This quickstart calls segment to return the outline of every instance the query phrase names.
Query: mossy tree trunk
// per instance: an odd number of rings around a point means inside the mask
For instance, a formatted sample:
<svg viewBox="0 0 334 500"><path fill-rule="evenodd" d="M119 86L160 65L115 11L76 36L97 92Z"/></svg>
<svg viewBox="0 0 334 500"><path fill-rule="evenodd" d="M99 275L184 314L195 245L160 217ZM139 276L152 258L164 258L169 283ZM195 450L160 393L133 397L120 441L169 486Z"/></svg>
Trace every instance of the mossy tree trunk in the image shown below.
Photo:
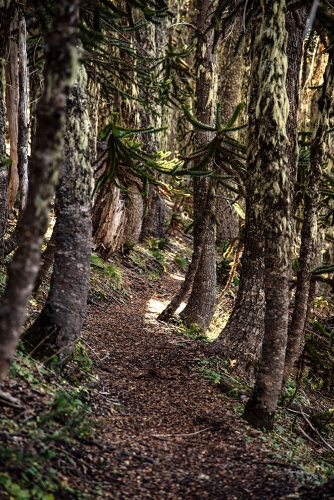
<svg viewBox="0 0 334 500"><path fill-rule="evenodd" d="M287 145L288 141L286 130L289 109L289 103L286 89L287 59L286 0L264 0L261 30L256 42L256 51L260 56L259 75L259 90L254 123L249 142L249 163L254 165L255 174L261 174L257 188L261 193L260 205L254 207L254 211L262 211L263 217L264 252L265 329L259 368L252 395L245 407L243 418L255 427L272 429L277 403L281 390L287 337L289 294L290 230L290 211Z"/></svg>
<svg viewBox="0 0 334 500"><path fill-rule="evenodd" d="M195 115L202 123L213 124L217 92L215 77L215 57L213 53L213 29L208 29L215 6L211 0L197 1L198 15L196 25L197 30L196 34L197 40L196 45L195 68L196 81L195 98ZM205 238L198 267L194 279L190 296L181 316L188 324L197 324L204 332L210 324L214 313L216 300L216 273L215 250L215 230L213 217L210 217L204 238ZM195 177L193 182L194 202L194 219L201 217L205 211L209 196L210 182L208 178ZM208 143L214 136L212 132L197 129L195 132L196 136L196 146L199 148ZM194 248L202 244L200 240L204 235L198 223L194 228L193 234L194 238ZM214 166L209 164L206 168L210 169Z"/></svg>
<svg viewBox="0 0 334 500"><path fill-rule="evenodd" d="M246 181L246 213L245 246L243 255L239 289L235 306L224 330L210 348L210 351L237 361L240 367L252 374L258 363L261 352L264 330L265 295L263 285L264 274L262 218L262 213L255 208L261 203L261 193L258 186L262 173L257 170L257 165L252 159L251 145L257 132L254 128L257 120L255 116L258 96L258 68L260 52L252 50L250 103L248 111L249 117L249 134L248 177ZM287 56L288 64L286 86L290 109L287 122L287 134L289 139L286 152L288 159L288 175L292 193L296 177L298 156L297 137L297 114L299 98L299 77L301 62L303 39L303 32L297 25L290 11L286 16L286 27L288 34ZM303 9L300 13L303 21L306 15Z"/></svg>
<svg viewBox="0 0 334 500"><path fill-rule="evenodd" d="M31 183L29 191L26 210L19 222L19 231L18 248L8 268L8 278L0 309L0 385L5 378L16 348L26 314L26 309L35 278L37 273L41 247L49 220L50 203L58 178L58 165L61 158L63 146L63 128L69 84L77 61L76 39L75 34L78 17L78 0L64 0L55 5L53 24L46 43L45 76L45 88L37 108L37 118L38 122L35 145L30 158L30 177Z"/></svg>
<svg viewBox="0 0 334 500"><path fill-rule="evenodd" d="M307 313L310 288L311 271L315 263L317 252L317 216L320 198L319 187L322 171L321 167L329 158L327 133L332 127L334 108L333 102L334 84L334 50L331 46L323 83L322 92L318 104L318 119L310 153L310 174L304 200L304 216L301 235L301 243L295 300L295 305L289 330L283 382L285 384L292 372L293 366L300 352L300 348L303 338Z"/></svg>
<svg viewBox="0 0 334 500"><path fill-rule="evenodd" d="M261 176L257 163L253 160L251 147L256 133L256 120L255 115L259 89L258 77L260 58L260 52L255 50L254 43L257 32L252 37L253 50L251 52L251 85L248 112L249 117L248 140L247 178L245 183L246 191L246 206L245 243L241 264L240 282L236 302L230 317L223 331L208 349L211 353L218 354L237 361L239 366L248 372L253 372L256 363L260 356L264 327L264 297L263 278L264 268L263 251L264 247L263 234L262 211L257 209L261 203L261 191L259 187Z"/></svg>
<svg viewBox="0 0 334 500"><path fill-rule="evenodd" d="M55 228L56 245L55 258L51 280L49 296L39 316L35 322L26 332L23 338L29 350L33 350L34 356L41 358L56 356L55 362L62 366L70 359L80 334L87 302L90 270L91 236L91 208L90 203L91 171L88 148L89 124L86 89L87 80L85 68L81 67L79 71L76 84L72 87L68 101L64 152L60 172L60 182L57 190L56 201L57 218Z"/></svg>

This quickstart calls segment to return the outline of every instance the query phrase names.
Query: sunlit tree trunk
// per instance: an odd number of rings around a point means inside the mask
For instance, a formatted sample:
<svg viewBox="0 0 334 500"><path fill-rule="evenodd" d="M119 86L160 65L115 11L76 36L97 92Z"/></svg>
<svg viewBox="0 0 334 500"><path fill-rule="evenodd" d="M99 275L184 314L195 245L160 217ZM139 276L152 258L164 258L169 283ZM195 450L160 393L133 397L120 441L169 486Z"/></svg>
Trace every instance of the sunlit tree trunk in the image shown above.
<svg viewBox="0 0 334 500"><path fill-rule="evenodd" d="M260 34L256 41L256 52L260 55L259 76L259 91L254 124L249 143L249 163L255 165L254 169L259 178L257 189L261 191L261 204L253 209L263 213L264 257L265 329L259 368L252 395L246 405L243 418L256 427L268 429L272 428L279 395L281 391L287 335L288 319L289 291L290 230L288 160L286 128L289 110L289 104L286 89L287 61L287 33L285 25L286 5L284 0L263 1L264 8Z"/></svg>
<svg viewBox="0 0 334 500"><path fill-rule="evenodd" d="M79 71L76 84L72 87L68 101L67 110L65 145L60 174L60 182L57 190L56 201L57 218L55 228L56 247L54 264L51 279L49 296L39 316L33 325L28 329L23 338L26 344L36 357L48 358L55 356L55 362L60 365L65 365L71 356L80 334L87 302L90 271L91 237L91 212L90 207L91 170L88 151L89 121L87 109L87 98L86 91L87 79L85 70L82 66Z"/></svg>
<svg viewBox="0 0 334 500"><path fill-rule="evenodd" d="M39 101L37 109L38 125L35 144L30 160L30 171L31 185L29 191L26 210L19 222L19 235L18 248L8 268L8 278L7 283L0 307L0 384L3 382L14 354L26 315L26 309L35 278L37 273L41 247L48 224L50 203L58 177L58 165L61 158L63 146L63 128L69 83L73 75L73 71L76 66L77 56L75 31L78 18L78 0L64 0L55 5L54 20L46 44L45 75L45 89L42 97Z"/></svg>

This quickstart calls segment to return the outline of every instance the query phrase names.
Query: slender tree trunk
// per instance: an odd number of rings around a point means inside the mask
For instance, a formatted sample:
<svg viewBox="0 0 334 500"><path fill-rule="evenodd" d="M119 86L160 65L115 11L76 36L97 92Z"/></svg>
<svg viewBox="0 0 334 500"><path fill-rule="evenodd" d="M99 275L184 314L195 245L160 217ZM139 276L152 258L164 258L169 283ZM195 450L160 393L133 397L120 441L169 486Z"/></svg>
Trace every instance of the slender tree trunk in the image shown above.
<svg viewBox="0 0 334 500"><path fill-rule="evenodd" d="M78 73L77 83L72 87L68 101L64 154L61 169L61 176L56 198L57 216L55 228L56 234L56 243L55 257L48 299L35 323L28 329L23 338L28 347L33 350L34 356L41 358L57 356L57 364L64 366L70 358L80 335L87 301L90 271L91 237L91 206L90 202L91 172L88 147L89 127L86 90L87 80L85 68L81 67Z"/></svg>
<svg viewBox="0 0 334 500"><path fill-rule="evenodd" d="M196 23L197 31L197 37L195 63L196 84L195 97L195 112L197 119L204 123L212 123L214 119L215 107L215 100L217 92L215 77L215 57L213 53L213 30L208 28L214 9L212 0L197 1L198 14ZM197 324L204 332L210 324L214 313L216 298L216 273L215 250L215 234L214 221L212 217L208 220L208 227L205 233L205 239L199 263L193 283L191 293L185 308L180 315L189 324ZM211 184L208 178L194 178L194 219L200 217L206 209ZM196 146L201 147L214 137L212 132L197 129L195 132L196 136ZM201 244L202 233L196 224L193 231L194 239L194 249ZM207 168L213 168L211 164Z"/></svg>
<svg viewBox="0 0 334 500"><path fill-rule="evenodd" d="M27 207L19 223L19 235L18 248L8 268L8 278L7 283L0 307L0 386L5 378L16 348L23 323L25 319L27 305L37 272L41 246L48 223L50 202L58 177L57 167L61 158L63 143L63 127L68 89L76 63L77 57L75 32L78 16L78 0L64 0L56 4L53 24L46 45L45 78L45 89L43 95L38 104L37 112L38 118L38 127L35 146L30 159L30 166L31 184L28 196Z"/></svg>
<svg viewBox="0 0 334 500"><path fill-rule="evenodd" d="M320 198L319 189L319 183L322 171L321 167L328 159L328 141L326 137L327 131L332 128L331 119L334 109L333 103L334 81L334 50L331 48L325 73L321 96L318 105L318 119L310 154L310 177L304 200L304 218L301 235L301 243L294 311L289 331L283 382L286 383L292 371L293 366L300 352L300 348L303 337L307 312L311 276L310 272L315 261L317 245L317 215Z"/></svg>
<svg viewBox="0 0 334 500"><path fill-rule="evenodd" d="M46 248L43 253L41 257L39 269L38 274L36 278L32 292L33 294L37 293L37 292L43 281L47 279L47 274L52 265L54 261L55 252L56 248L56 230L55 226L54 226L50 239L47 244Z"/></svg>
<svg viewBox="0 0 334 500"><path fill-rule="evenodd" d="M9 46L9 57L6 66L6 101L9 137L10 145L10 157L12 161L11 165L9 166L8 179L8 206L9 210L13 207L19 184L19 180L17 168L18 156L17 148L18 140L18 112L19 92L18 69L18 51L16 42L10 39Z"/></svg>
<svg viewBox="0 0 334 500"><path fill-rule="evenodd" d="M3 242L7 226L8 204L8 168L5 162L6 158L6 144L5 140L6 134L6 118L5 95L5 59L0 55L0 263L3 262L3 258L4 254L3 249Z"/></svg>
<svg viewBox="0 0 334 500"><path fill-rule="evenodd" d="M26 39L27 35L26 28L26 22L23 10L21 10L19 14L19 21L18 25L19 31L19 97L18 120L18 165L17 165L19 177L20 201L19 211L21 216L26 205L28 189L28 86L27 63L27 58Z"/></svg>
<svg viewBox="0 0 334 500"><path fill-rule="evenodd" d="M287 41L287 33L285 25L286 5L285 0L264 0L263 5L263 17L260 35L256 41L256 51L260 53L259 84L259 96L257 104L254 130L255 134L249 144L249 161L254 163L261 177L258 187L262 192L261 205L254 210L263 210L264 260L265 266L264 279L265 301L265 330L259 369L252 395L246 405L243 418L256 427L272 429L279 395L281 391L287 337L289 292L290 229L288 164L286 127L289 110L289 104L286 89L287 59L286 51Z"/></svg>
<svg viewBox="0 0 334 500"><path fill-rule="evenodd" d="M166 322L171 318L182 302L191 288L200 264L201 256L205 248L206 234L212 214L212 210L214 201L213 191L212 186L208 194L207 203L204 210L203 216L198 226L197 232L198 238L198 244L193 246L193 252L191 261L184 281L179 290L167 307L162 311L158 317L158 320Z"/></svg>

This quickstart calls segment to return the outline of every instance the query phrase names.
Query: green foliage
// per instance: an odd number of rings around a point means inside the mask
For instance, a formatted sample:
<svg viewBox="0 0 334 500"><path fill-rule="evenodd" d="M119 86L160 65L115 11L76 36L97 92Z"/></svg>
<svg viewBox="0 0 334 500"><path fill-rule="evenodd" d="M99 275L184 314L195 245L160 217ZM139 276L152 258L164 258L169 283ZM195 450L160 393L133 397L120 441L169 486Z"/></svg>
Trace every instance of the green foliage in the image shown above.
<svg viewBox="0 0 334 500"><path fill-rule="evenodd" d="M157 173L169 174L182 162L175 160L166 160L166 155L161 152L155 154L147 153L142 147L144 143L136 141L135 136L139 134L152 134L166 129L166 126L159 129L150 128L144 129L131 129L118 126L118 113L113 113L113 122L106 126L100 133L100 138L107 142L107 148L101 161L105 168L96 183L93 195L109 180L118 188L122 190L126 193L130 184L136 182L130 177L133 176L141 180L143 186L142 195L147 201L148 193L149 183L158 185L165 189L165 184L153 177Z"/></svg>
<svg viewBox="0 0 334 500"><path fill-rule="evenodd" d="M108 280L111 287L116 290L120 290L122 286L122 271L115 265L110 263L106 263L101 257L95 254L92 254L90 260L96 270L97 268L97 273L100 277ZM93 291L94 295L98 296L103 300L107 300L108 296L107 292L106 292L96 287Z"/></svg>
<svg viewBox="0 0 334 500"><path fill-rule="evenodd" d="M72 356L72 362L78 366L86 373L90 373L93 362L89 357L87 353L87 350L84 344L80 341L76 344L76 346Z"/></svg>
<svg viewBox="0 0 334 500"><path fill-rule="evenodd" d="M188 338L196 340L200 340L207 341L207 338L205 334L203 334L198 324L194 323L189 325L176 318L173 319L175 325L174 329L175 333Z"/></svg>
<svg viewBox="0 0 334 500"><path fill-rule="evenodd" d="M17 413L14 419L2 419L0 423L2 431L8 436L6 445L0 444L0 497L3 493L5 498L11 498L15 500L53 500L57 499L76 500L82 500L86 498L98 498L95 493L95 486L87 482L83 488L85 493L71 486L68 482L64 481L63 470L65 466L67 477L75 476L76 463L71 453L77 447L80 440L92 439L94 435L92 426L97 424L91 419L92 412L88 403L89 395L85 387L74 388L65 379L60 379L58 375L21 353L17 355L9 377L16 379L21 384L26 384L25 396L32 396L35 391L44 396L43 404L35 405L30 409L28 419L26 411Z"/></svg>
<svg viewBox="0 0 334 500"><path fill-rule="evenodd" d="M205 145L186 156L178 156L185 160L181 170L177 164L171 174L177 177L187 175L205 177L209 176L233 192L244 194L243 183L246 175L245 160L245 147L236 140L232 138L230 134L243 127L232 128L244 106L241 102L235 110L231 118L226 125L222 125L221 120L221 106L218 102L216 110L216 118L213 126L203 123L195 118L190 111L190 106L184 104L182 107L187 118L192 125L197 129L215 132L215 137ZM189 162L196 163L192 168L186 168ZM237 188L232 184L237 183Z"/></svg>
<svg viewBox="0 0 334 500"><path fill-rule="evenodd" d="M167 239L165 238L159 238L161 239L155 238L151 238L147 240L147 246L151 251L156 250L164 250L166 246L167 242Z"/></svg>
<svg viewBox="0 0 334 500"><path fill-rule="evenodd" d="M177 255L175 255L173 259L175 263L185 271L187 270L188 266L188 260L185 258L181 256Z"/></svg>

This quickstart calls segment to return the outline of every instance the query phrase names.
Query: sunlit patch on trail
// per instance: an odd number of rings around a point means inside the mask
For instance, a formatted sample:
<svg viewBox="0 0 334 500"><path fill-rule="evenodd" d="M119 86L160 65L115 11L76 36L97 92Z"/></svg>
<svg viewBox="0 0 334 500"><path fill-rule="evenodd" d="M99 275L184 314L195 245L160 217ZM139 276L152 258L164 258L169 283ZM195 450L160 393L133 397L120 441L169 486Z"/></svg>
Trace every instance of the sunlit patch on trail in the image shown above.
<svg viewBox="0 0 334 500"><path fill-rule="evenodd" d="M154 299L150 299L147 304L146 312L145 316L148 317L154 317L162 312L165 308L168 305L169 301L161 301ZM182 302L176 313L180 313L184 308L186 304Z"/></svg>

